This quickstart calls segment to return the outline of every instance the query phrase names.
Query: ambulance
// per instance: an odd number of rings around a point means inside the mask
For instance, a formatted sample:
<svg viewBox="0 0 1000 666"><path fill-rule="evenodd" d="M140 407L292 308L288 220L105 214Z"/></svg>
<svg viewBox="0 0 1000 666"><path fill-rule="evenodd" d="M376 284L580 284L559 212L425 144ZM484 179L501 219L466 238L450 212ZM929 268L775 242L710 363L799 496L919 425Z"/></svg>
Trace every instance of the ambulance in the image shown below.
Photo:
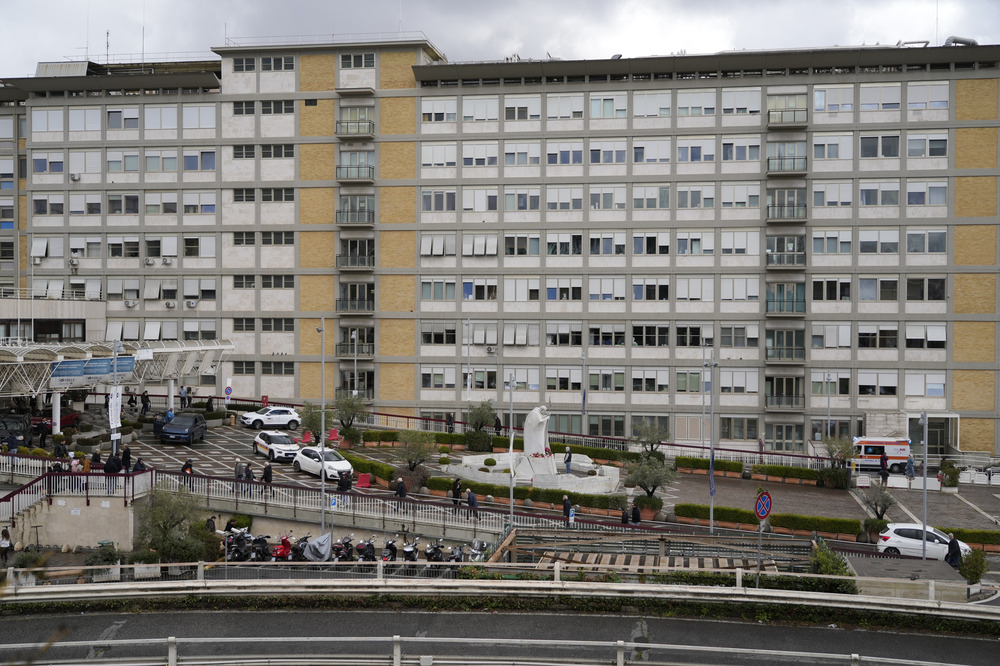
<svg viewBox="0 0 1000 666"><path fill-rule="evenodd" d="M860 470L880 470L880 459L883 452L888 456L887 467L891 473L904 473L906 466L906 462L911 453L911 441L907 438L857 437L853 439L854 453L851 463L854 468Z"/></svg>

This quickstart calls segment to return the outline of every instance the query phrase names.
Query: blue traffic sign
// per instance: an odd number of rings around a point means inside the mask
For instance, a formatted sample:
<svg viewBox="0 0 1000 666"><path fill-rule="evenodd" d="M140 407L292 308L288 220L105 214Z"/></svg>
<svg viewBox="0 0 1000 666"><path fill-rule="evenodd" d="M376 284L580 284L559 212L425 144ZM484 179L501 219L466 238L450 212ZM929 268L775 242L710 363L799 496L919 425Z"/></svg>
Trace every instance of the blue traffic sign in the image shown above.
<svg viewBox="0 0 1000 666"><path fill-rule="evenodd" d="M225 393L227 396L232 394L232 388L231 386L227 386L225 389Z"/></svg>
<svg viewBox="0 0 1000 666"><path fill-rule="evenodd" d="M756 497L755 508L755 514L759 521L766 519L770 512L772 507L772 499L770 495L767 491L763 491Z"/></svg>

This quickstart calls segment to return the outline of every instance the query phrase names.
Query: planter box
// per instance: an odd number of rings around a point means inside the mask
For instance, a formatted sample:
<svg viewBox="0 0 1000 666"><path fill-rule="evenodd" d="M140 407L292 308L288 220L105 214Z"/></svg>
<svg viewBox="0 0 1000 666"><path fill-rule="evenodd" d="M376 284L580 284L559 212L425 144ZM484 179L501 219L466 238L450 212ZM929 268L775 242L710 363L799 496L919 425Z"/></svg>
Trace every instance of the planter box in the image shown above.
<svg viewBox="0 0 1000 666"><path fill-rule="evenodd" d="M94 570L92 577L93 582L119 582L121 579L121 566L120 563L107 569L98 570Z"/></svg>
<svg viewBox="0 0 1000 666"><path fill-rule="evenodd" d="M221 427L225 421L222 419L211 419L206 421L207 427L212 428Z"/></svg>
<svg viewBox="0 0 1000 666"><path fill-rule="evenodd" d="M768 479L767 475L756 473L752 473L751 475L751 479L753 480L760 481L767 481Z"/></svg>
<svg viewBox="0 0 1000 666"><path fill-rule="evenodd" d="M145 579L157 579L161 577L162 566L159 564L136 564L134 567L134 577L136 580Z"/></svg>
<svg viewBox="0 0 1000 666"><path fill-rule="evenodd" d="M942 486L940 490L942 493L951 494L958 494L959 489L956 485L955 487Z"/></svg>

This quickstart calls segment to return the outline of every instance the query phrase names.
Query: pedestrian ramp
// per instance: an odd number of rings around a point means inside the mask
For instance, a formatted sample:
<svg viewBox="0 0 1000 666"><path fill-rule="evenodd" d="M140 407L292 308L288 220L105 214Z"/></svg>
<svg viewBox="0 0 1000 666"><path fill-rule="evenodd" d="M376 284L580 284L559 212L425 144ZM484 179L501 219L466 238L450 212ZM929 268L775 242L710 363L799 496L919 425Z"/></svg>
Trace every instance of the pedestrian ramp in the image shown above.
<svg viewBox="0 0 1000 666"><path fill-rule="evenodd" d="M733 571L737 569L756 570L757 558L723 557L707 557L672 555L659 555L616 553L589 553L545 551L540 554L535 568L539 570L553 570L556 562L560 563L561 568L588 569L595 572L611 569L625 573L654 573L678 570L716 572ZM770 573L778 573L778 567L774 559L762 559L761 570Z"/></svg>

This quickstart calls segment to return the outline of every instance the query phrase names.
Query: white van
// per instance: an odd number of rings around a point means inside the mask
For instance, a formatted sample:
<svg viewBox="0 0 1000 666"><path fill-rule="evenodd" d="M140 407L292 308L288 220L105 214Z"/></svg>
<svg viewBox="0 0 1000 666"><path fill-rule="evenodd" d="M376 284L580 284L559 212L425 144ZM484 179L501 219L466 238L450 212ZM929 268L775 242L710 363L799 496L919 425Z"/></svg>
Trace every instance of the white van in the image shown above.
<svg viewBox="0 0 1000 666"><path fill-rule="evenodd" d="M887 466L891 473L901 473L905 471L907 458L911 455L910 439L905 438L857 437L853 439L854 449L854 455L851 461L853 467L858 470L880 469L880 458L884 451L888 459Z"/></svg>

